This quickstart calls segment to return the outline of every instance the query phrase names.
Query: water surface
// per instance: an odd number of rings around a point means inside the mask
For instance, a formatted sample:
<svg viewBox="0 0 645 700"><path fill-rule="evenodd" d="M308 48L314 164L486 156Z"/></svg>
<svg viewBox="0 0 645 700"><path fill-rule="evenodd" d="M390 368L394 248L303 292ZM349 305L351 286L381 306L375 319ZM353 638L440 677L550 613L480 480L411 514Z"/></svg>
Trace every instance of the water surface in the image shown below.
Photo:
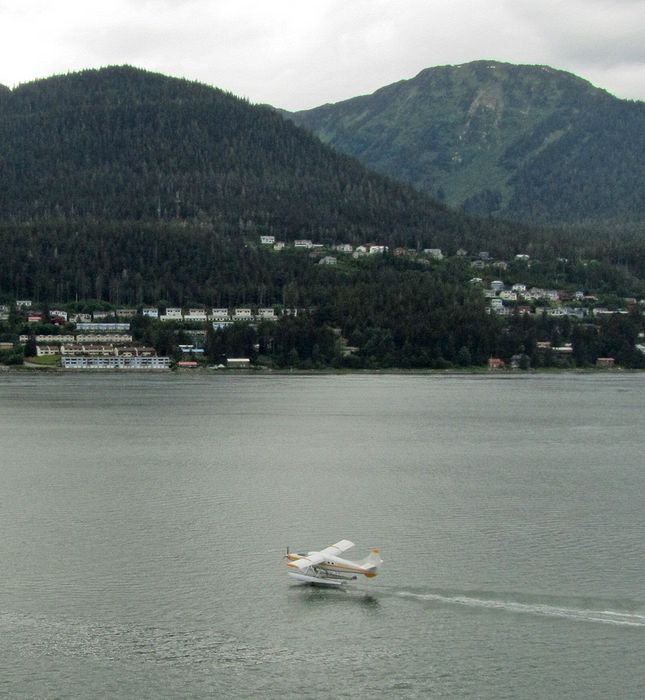
<svg viewBox="0 0 645 700"><path fill-rule="evenodd" d="M13 697L156 697L359 696L518 698L642 698L645 694L645 472L643 468L644 375L430 376L41 375L10 373L0 376L0 555L4 577L0 597L0 693ZM356 557L379 545L386 563L378 578L343 592L290 586L281 557L287 544L298 550L324 547L344 537L357 542Z"/></svg>

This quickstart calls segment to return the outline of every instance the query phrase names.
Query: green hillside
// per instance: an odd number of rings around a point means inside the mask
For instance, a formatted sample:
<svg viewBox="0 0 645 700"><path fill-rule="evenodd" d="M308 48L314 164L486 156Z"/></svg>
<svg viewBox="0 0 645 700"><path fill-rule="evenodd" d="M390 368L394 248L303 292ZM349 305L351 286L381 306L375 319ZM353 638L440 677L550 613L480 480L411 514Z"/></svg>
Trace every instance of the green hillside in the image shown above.
<svg viewBox="0 0 645 700"><path fill-rule="evenodd" d="M43 312L63 305L82 312L123 306L270 307L296 309L273 324L237 324L216 332L206 323L208 357L217 364L220 355L257 357L275 367L452 367L484 364L491 354L508 358L525 351L544 365L535 345L539 339L570 340L575 330L568 320L491 315L480 285L471 283L474 274L537 285L590 290L620 308L624 297L642 296L643 244L634 232L597 241L583 234L552 231L460 213L343 155L267 107L256 106L211 87L124 67L54 77L0 93L0 342L7 343L5 362L22 361L20 335L57 332L58 327L28 319L15 302L28 299ZM633 346L643 320L634 313L591 332L579 344L579 365L593 364L597 355L613 353L624 366L641 366ZM132 329L138 340L179 357L180 329L136 316ZM270 234L285 242L305 237L327 247L303 250L287 244L281 251L260 243L260 234ZM330 248L335 243L389 245L389 252L355 257ZM503 265L478 272L470 264L484 250ZM515 253L531 254L532 265L516 267ZM425 247L442 248L445 260L423 251Z"/></svg>
<svg viewBox="0 0 645 700"><path fill-rule="evenodd" d="M410 80L396 82L369 95L289 115L293 119L342 152L355 156L368 166L414 186L451 205L477 214L497 214L530 223L567 223L631 222L645 220L645 190L642 185L645 170L645 104L616 98L569 73L542 66L518 66L490 61L426 69Z"/></svg>
<svg viewBox="0 0 645 700"><path fill-rule="evenodd" d="M288 240L306 236L329 241L400 240L415 244L470 235L477 225L386 177L369 172L355 160L340 155L310 135L286 122L270 108L254 106L229 94L207 86L126 67L116 67L56 77L20 86L0 98L0 220L20 223L83 220L209 223L222 235L270 233Z"/></svg>

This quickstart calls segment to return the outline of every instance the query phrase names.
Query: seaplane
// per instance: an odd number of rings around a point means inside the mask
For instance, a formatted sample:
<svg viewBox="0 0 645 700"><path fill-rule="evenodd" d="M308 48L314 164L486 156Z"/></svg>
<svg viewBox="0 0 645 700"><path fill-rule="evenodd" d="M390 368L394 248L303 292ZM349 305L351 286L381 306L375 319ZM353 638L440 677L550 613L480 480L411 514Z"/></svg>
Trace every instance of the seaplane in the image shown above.
<svg viewBox="0 0 645 700"><path fill-rule="evenodd" d="M311 551L307 553L292 553L287 549L286 557L289 576L299 583L304 584L333 587L339 587L345 585L350 581L357 579L358 575L363 575L369 578L376 576L378 569L383 562L381 558L379 549L372 549L370 553L365 559L358 561L351 561L338 556L346 551L354 547L354 543L348 540L342 540L319 551Z"/></svg>

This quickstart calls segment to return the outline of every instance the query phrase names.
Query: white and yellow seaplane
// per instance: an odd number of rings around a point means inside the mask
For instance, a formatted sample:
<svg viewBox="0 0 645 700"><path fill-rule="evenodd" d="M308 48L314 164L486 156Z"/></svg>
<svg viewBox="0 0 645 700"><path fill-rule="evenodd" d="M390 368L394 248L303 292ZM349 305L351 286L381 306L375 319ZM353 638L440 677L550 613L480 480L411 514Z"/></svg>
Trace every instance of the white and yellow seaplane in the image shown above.
<svg viewBox="0 0 645 700"><path fill-rule="evenodd" d="M378 568L384 562L380 557L380 549L372 549L369 555L361 561L351 561L338 556L353 547L354 543L348 540L342 540L320 551L312 551L305 554L287 552L286 557L289 576L300 583L336 587L342 586L355 579L361 574L369 578L376 576Z"/></svg>

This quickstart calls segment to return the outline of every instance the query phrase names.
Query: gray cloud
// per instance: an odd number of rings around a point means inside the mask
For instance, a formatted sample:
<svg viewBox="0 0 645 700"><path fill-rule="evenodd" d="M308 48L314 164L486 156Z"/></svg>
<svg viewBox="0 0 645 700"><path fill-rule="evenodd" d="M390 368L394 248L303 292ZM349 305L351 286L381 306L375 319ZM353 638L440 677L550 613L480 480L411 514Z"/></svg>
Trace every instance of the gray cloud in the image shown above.
<svg viewBox="0 0 645 700"><path fill-rule="evenodd" d="M391 82L412 76L425 67L488 58L520 63L539 63L570 70L621 96L645 98L645 3L641 0L541 0L499 0L305 0L98 0L90 3L85 0L0 0L0 83L11 84L57 72L124 62L216 85L257 102L266 102L289 108L304 108L372 91Z"/></svg>

